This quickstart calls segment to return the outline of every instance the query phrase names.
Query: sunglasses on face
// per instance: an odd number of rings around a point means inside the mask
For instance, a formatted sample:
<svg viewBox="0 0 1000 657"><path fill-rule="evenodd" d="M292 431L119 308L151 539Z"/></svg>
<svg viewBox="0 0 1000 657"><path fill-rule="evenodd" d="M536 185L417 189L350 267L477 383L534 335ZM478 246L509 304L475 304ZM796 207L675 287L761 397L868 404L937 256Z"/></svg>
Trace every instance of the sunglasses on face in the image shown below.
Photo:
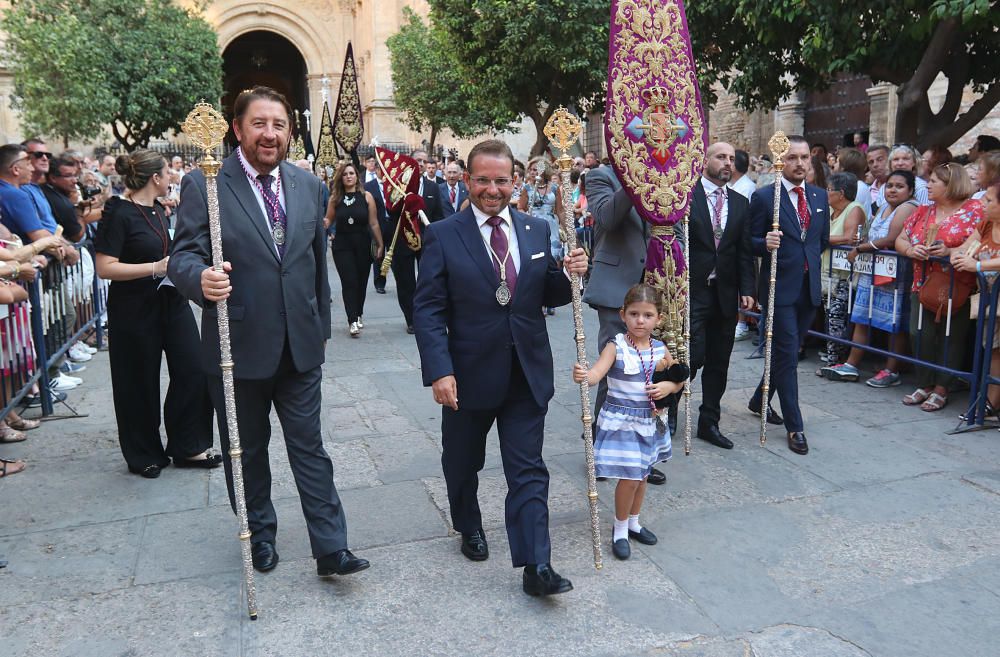
<svg viewBox="0 0 1000 657"><path fill-rule="evenodd" d="M37 151L29 154L36 159L40 159L45 158L50 160L54 158L53 153Z"/></svg>

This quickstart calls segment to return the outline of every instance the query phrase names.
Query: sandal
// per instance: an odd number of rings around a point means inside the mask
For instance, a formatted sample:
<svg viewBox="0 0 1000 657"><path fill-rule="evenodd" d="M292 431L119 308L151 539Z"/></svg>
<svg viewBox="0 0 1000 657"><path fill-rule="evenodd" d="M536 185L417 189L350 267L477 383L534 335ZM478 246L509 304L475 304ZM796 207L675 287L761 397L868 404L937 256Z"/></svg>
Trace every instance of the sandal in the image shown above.
<svg viewBox="0 0 1000 657"><path fill-rule="evenodd" d="M23 471L26 467L26 463L21 460L14 460L0 459L0 478ZM19 465L21 467L10 467Z"/></svg>
<svg viewBox="0 0 1000 657"><path fill-rule="evenodd" d="M11 428L18 431L26 431L35 429L39 427L41 423L39 420L27 419L19 416L12 418L9 414L6 420L6 424Z"/></svg>
<svg viewBox="0 0 1000 657"><path fill-rule="evenodd" d="M903 397L902 402L905 405L912 406L921 404L929 398L930 394L919 387L913 392Z"/></svg>
<svg viewBox="0 0 1000 657"><path fill-rule="evenodd" d="M947 397L944 397L936 393L931 393L926 401L921 406L921 410L928 412L934 412L943 409L947 404Z"/></svg>
<svg viewBox="0 0 1000 657"><path fill-rule="evenodd" d="M13 443L25 441L26 436L22 433L11 428L6 423L0 422L0 443Z"/></svg>

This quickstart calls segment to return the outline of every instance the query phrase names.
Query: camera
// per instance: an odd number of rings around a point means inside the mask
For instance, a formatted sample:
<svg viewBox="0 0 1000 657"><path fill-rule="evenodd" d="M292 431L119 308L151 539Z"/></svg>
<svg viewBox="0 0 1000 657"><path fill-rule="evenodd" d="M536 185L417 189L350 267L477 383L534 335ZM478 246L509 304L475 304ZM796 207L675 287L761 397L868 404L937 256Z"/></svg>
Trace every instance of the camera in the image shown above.
<svg viewBox="0 0 1000 657"><path fill-rule="evenodd" d="M102 187L91 185L82 185L79 187L82 200L86 201L98 196L102 193Z"/></svg>

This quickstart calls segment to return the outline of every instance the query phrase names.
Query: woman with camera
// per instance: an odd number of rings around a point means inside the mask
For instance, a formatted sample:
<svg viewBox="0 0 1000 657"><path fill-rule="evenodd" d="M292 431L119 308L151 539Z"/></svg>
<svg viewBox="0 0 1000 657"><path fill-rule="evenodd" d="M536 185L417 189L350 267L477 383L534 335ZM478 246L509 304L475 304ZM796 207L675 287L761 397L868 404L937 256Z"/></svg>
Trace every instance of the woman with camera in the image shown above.
<svg viewBox="0 0 1000 657"><path fill-rule="evenodd" d="M109 348L114 403L121 448L130 472L156 479L172 457L175 467L213 468L222 464L222 456L208 452L213 442L212 408L208 395L206 378L200 366L199 335L189 304L165 278L171 239L164 207L158 199L166 194L169 181L167 161L159 154L145 149L118 157L115 165L128 190L124 198L110 198L105 206L95 241L97 274L111 282L107 305L109 328L114 337ZM170 379L163 411L167 442L165 449L160 439L160 362L165 351Z"/></svg>
<svg viewBox="0 0 1000 657"><path fill-rule="evenodd" d="M942 364L954 370L960 369L963 361L970 316L969 296L975 283L975 273L952 272L941 262L958 249L983 220L983 208L980 202L971 198L975 188L964 168L956 162L935 167L928 181L929 205L922 206L908 218L895 242L895 250L913 261L913 278L911 302L910 333L914 355L921 360ZM926 413L941 410L947 404L951 375L924 367L917 367L918 387L902 399L905 405L919 405Z"/></svg>

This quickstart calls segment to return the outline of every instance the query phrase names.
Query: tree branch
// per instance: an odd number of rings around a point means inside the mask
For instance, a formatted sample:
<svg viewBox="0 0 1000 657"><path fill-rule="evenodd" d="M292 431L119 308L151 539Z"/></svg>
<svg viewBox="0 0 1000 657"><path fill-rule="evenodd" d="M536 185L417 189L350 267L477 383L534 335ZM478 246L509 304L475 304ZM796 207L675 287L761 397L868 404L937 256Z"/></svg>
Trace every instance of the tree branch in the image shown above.
<svg viewBox="0 0 1000 657"><path fill-rule="evenodd" d="M922 150L934 145L951 145L964 134L976 126L1000 101L1000 82L994 82L984 94L972 104L970 108L953 122L937 130L933 130L927 133L923 133L919 136L918 145Z"/></svg>
<svg viewBox="0 0 1000 657"><path fill-rule="evenodd" d="M943 20L937 25L918 66L911 77L904 84L904 92L900 99L900 104L909 106L920 102L920 98L925 95L949 55L954 41L960 27L960 20L956 17L950 17Z"/></svg>

